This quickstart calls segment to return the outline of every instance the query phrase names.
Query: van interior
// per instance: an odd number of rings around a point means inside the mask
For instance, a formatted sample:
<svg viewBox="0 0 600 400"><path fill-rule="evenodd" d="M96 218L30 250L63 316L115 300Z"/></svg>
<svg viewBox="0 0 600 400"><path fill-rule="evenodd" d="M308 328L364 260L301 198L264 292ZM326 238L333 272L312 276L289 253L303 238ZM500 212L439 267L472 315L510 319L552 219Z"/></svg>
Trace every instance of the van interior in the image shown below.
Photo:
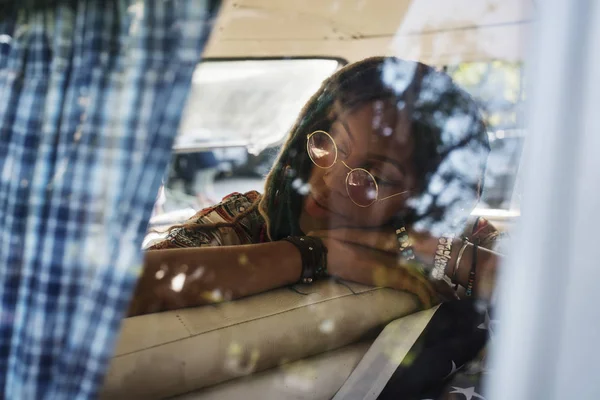
<svg viewBox="0 0 600 400"><path fill-rule="evenodd" d="M144 247L164 237L165 228L180 223L204 207L234 191L260 190L279 148L302 107L323 80L345 64L373 56L388 55L424 62L447 72L479 101L486 119L491 148L484 193L474 214L484 216L502 230L508 229L519 215L519 166L525 132L523 128L523 59L536 6L534 0L337 0L327 1L224 0L204 55L193 76L192 88L173 151L173 161L161 188ZM412 313L416 306L405 294L388 289L341 282L322 282L293 291L281 289L231 302L127 318L122 325L120 338L103 388L101 398L252 399L330 399L335 395L385 326ZM216 160L207 189L199 189L201 196L187 194L178 182L175 160L195 152L212 153Z"/></svg>

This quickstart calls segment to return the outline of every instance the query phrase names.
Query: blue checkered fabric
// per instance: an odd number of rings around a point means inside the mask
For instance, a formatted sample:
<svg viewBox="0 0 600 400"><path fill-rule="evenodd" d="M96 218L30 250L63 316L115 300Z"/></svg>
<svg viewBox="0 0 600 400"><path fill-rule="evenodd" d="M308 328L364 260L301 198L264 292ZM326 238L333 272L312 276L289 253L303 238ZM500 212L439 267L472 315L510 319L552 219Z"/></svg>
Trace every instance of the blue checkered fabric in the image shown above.
<svg viewBox="0 0 600 400"><path fill-rule="evenodd" d="M190 85L192 74L205 44L218 2L206 0L54 0L0 1L0 397L10 399L83 399L96 396L112 352L120 321L126 309L140 270L142 239L170 152Z"/></svg>

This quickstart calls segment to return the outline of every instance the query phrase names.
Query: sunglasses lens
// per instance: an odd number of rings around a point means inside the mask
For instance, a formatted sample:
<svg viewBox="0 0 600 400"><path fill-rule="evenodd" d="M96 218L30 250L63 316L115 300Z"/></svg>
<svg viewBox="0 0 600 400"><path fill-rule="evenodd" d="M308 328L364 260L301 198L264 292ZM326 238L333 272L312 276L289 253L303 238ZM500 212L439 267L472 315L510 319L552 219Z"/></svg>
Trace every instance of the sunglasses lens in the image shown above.
<svg viewBox="0 0 600 400"><path fill-rule="evenodd" d="M378 190L376 182L373 176L365 170L361 169L355 169L347 175L346 184L348 194L351 200L358 205L364 207L371 205L377 200Z"/></svg>
<svg viewBox="0 0 600 400"><path fill-rule="evenodd" d="M308 154L315 165L322 168L330 168L336 162L336 146L332 138L326 133L322 131L316 131L309 137L307 146Z"/></svg>

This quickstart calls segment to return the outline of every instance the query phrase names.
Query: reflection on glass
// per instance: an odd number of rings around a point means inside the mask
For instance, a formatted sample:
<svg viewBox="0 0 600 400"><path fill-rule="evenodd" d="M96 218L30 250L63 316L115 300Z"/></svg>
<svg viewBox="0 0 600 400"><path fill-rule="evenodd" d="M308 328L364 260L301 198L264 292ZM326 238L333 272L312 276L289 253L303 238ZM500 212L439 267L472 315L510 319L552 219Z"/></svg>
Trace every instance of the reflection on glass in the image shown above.
<svg viewBox="0 0 600 400"><path fill-rule="evenodd" d="M131 316L224 302L296 284L309 285L318 291L340 279L365 285L387 287L410 296L408 307L415 312L443 304L433 312L446 315L452 321L467 318L478 325L485 323L500 256L495 250L500 232L485 219L472 219L471 215L481 197L490 147L490 132L478 102L446 73L424 64L388 57L374 57L346 66L327 79L304 106L289 132L266 179L263 192L231 193L220 203L199 211L185 222L169 227L167 236L152 245L146 255L144 270L129 311ZM261 352L236 345L227 358L228 369L251 373L261 360ZM338 320L316 327L320 335L336 335ZM484 332L479 339L470 337L468 332L463 335L474 351L483 347ZM438 327L459 334L464 327L444 325ZM408 359L419 360L424 354L416 347ZM457 367L454 363L444 376L456 374ZM402 358L395 349L387 357L393 359ZM302 289L292 288L296 293L307 295Z"/></svg>

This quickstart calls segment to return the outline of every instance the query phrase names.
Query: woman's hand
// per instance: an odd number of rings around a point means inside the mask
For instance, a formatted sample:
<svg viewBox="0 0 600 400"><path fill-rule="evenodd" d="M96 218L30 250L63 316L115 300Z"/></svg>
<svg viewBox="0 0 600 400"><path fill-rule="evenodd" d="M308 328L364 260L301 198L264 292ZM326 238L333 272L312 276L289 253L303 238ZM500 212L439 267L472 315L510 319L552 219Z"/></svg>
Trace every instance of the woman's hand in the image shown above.
<svg viewBox="0 0 600 400"><path fill-rule="evenodd" d="M351 228L338 228L340 229L324 230L309 232L307 236L313 236L321 238L335 239L341 242L352 244L389 253L397 253L398 247L396 236L393 230L371 230Z"/></svg>
<svg viewBox="0 0 600 400"><path fill-rule="evenodd" d="M368 247L361 243L355 243L345 240L341 240L335 237L320 236L328 250L327 259L328 272L332 275L337 276L343 279L351 279L355 275L357 271L362 269L372 271L378 268L395 267L397 262L397 258L395 254L378 250L374 248Z"/></svg>
<svg viewBox="0 0 600 400"><path fill-rule="evenodd" d="M406 292L416 295L425 307L430 306L435 296L434 290L425 277L412 266L407 266L400 263L397 254L396 240L394 232L390 235L383 232L348 229L338 229L334 230L309 232L309 236L321 237L328 250L327 258L329 274L347 280L371 286L387 287Z"/></svg>
<svg viewBox="0 0 600 400"><path fill-rule="evenodd" d="M396 234L394 230L389 228L385 230L370 230L351 228L339 228L341 229L326 230L310 232L308 235L323 238L334 239L343 242L378 250L381 252L397 254L399 250L399 246ZM413 231L409 231L409 237L412 243L414 251L421 262L429 265L433 264L434 257L438 242L438 239L426 233L418 233Z"/></svg>

